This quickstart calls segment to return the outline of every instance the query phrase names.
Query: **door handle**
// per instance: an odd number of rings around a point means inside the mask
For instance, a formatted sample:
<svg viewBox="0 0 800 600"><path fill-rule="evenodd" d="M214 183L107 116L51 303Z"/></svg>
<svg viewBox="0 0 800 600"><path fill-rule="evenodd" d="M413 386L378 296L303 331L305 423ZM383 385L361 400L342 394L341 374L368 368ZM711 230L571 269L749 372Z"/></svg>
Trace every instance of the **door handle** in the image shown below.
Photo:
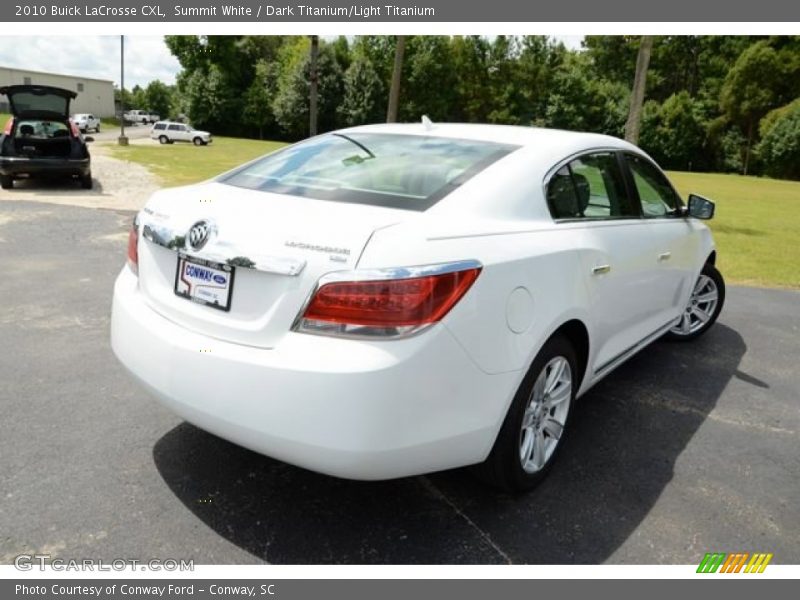
<svg viewBox="0 0 800 600"><path fill-rule="evenodd" d="M668 260L671 258L671 252L663 252L658 255L658 261L661 262Z"/></svg>
<svg viewBox="0 0 800 600"><path fill-rule="evenodd" d="M607 264L605 265L599 265L592 268L592 273L593 275L597 275L604 274L610 272L611 268L611 266Z"/></svg>

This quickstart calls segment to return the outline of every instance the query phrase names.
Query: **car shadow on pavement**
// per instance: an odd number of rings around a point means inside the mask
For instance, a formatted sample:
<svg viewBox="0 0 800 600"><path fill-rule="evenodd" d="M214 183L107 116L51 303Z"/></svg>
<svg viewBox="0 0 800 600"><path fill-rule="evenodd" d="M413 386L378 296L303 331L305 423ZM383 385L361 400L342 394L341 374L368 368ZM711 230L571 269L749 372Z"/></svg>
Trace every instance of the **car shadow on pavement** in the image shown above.
<svg viewBox="0 0 800 600"><path fill-rule="evenodd" d="M104 192L102 182L93 176L93 185L91 189L83 189L78 180L71 180L67 178L45 177L39 177L35 178L23 178L15 180L13 189L3 191L13 195L14 191L31 193L36 195L81 196L97 196L108 195Z"/></svg>
<svg viewBox="0 0 800 600"><path fill-rule="evenodd" d="M194 515L221 536L260 559L273 563L311 564L322 563L436 564L477 563L600 563L608 559L643 521L672 477L675 462L713 408L731 378L746 376L738 370L747 345L736 331L720 323L705 336L691 344L659 342L647 348L592 389L577 406L559 461L549 476L533 493L512 496L481 485L466 469L378 483L347 481L320 475L255 454L183 422L157 441L153 451L155 465L171 490Z"/></svg>

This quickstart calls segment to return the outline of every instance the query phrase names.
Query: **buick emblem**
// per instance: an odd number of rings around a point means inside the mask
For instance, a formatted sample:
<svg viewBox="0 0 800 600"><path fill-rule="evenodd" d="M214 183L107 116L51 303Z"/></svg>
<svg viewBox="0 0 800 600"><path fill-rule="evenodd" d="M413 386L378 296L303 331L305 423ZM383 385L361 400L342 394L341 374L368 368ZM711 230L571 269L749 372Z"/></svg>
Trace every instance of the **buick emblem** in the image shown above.
<svg viewBox="0 0 800 600"><path fill-rule="evenodd" d="M212 232L212 224L207 220L202 220L195 223L190 229L188 235L188 244L193 250L201 250L207 242Z"/></svg>

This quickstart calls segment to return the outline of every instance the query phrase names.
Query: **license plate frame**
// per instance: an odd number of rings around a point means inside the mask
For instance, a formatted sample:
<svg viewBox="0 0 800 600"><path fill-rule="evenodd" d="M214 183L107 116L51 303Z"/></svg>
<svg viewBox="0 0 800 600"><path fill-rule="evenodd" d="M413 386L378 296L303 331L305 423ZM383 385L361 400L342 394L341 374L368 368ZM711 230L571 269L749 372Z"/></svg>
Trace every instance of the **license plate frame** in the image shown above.
<svg viewBox="0 0 800 600"><path fill-rule="evenodd" d="M182 253L178 253L173 290L175 295L196 303L225 312L229 312L231 308L235 275L235 267ZM198 272L209 271L212 285L199 285L196 277L194 282L188 282L186 270L187 266L199 267ZM223 287L215 277L225 277L227 286ZM202 288L207 288L203 291L204 297L200 296L197 291ZM225 293L220 297L220 289Z"/></svg>

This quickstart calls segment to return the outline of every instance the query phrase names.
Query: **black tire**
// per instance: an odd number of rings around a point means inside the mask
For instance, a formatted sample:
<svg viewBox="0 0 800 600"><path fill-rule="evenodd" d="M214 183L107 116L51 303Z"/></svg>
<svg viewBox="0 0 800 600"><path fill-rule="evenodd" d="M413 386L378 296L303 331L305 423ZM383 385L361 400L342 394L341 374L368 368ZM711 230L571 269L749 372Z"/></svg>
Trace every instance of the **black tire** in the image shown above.
<svg viewBox="0 0 800 600"><path fill-rule="evenodd" d="M488 484L510 492L520 492L532 489L545 478L556 459L569 426L569 422L581 374L578 370L575 350L567 338L559 334L547 341L534 360L512 402L494 445L487 459L482 463L473 467L473 471L478 478ZM555 445L543 465L536 472L528 472L523 467L521 455L523 437L522 426L537 379L550 364L559 357L565 359L569 365L571 378L569 386L569 402L563 420L563 426L560 436L555 439Z"/></svg>
<svg viewBox="0 0 800 600"><path fill-rule="evenodd" d="M195 146L199 146L204 145L203 139L199 137L195 137L194 139L193 137L193 143Z"/></svg>
<svg viewBox="0 0 800 600"><path fill-rule="evenodd" d="M161 145L169 143L168 137L164 135L160 135L158 139Z"/></svg>
<svg viewBox="0 0 800 600"><path fill-rule="evenodd" d="M3 189L13 189L13 177L6 175L2 175L0 178L0 187Z"/></svg>
<svg viewBox="0 0 800 600"><path fill-rule="evenodd" d="M695 285L695 289L703 278L707 278L706 283L697 293L693 290L689 303L681 317L681 321L664 336L664 340L684 342L691 341L703 335L713 326L722 310L725 299L725 283L721 274L713 264L706 262ZM709 305L697 301L704 296L703 292L708 293L712 289L707 280L712 282L717 294L717 300L710 313L703 312L710 315L709 319L701 324L691 312L693 308L707 309ZM687 318L689 323L688 330L685 325ZM694 323L698 324L696 329Z"/></svg>
<svg viewBox="0 0 800 600"><path fill-rule="evenodd" d="M100 131L100 126L98 126L100 125L96 126L95 131L97 133L101 132Z"/></svg>
<svg viewBox="0 0 800 600"><path fill-rule="evenodd" d="M82 189L92 189L93 185L93 180L90 172L89 174L81 176L80 181Z"/></svg>

